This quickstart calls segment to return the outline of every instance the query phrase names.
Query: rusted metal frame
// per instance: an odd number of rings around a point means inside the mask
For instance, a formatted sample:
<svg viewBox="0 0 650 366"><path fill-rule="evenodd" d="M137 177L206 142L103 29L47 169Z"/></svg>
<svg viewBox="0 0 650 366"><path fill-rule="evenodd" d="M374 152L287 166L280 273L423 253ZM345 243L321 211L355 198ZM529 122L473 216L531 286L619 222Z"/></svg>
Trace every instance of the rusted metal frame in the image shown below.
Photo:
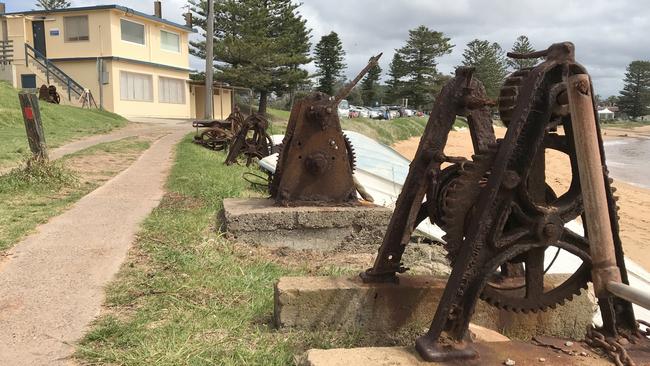
<svg viewBox="0 0 650 366"><path fill-rule="evenodd" d="M354 167L354 150L343 133L338 115L336 111L338 103L342 100L371 68L376 65L381 54L370 58L369 63L353 80L334 97L318 92L312 94L296 102L292 109L284 139L279 154L275 172L268 188L272 196L279 205L349 205L358 204L357 188L352 175Z"/></svg>
<svg viewBox="0 0 650 366"><path fill-rule="evenodd" d="M405 247L409 241L425 195L429 186L435 179L440 170L440 166L444 161L444 147L447 141L448 134L452 127L459 109L463 106L463 90L469 83L472 77L472 70L467 68L459 68L456 72L456 76L445 85L435 101L433 109L422 136L415 156L410 165L409 172L397 201L381 246L372 268L361 274L364 281L371 282L396 281L396 272L402 272L406 269L401 267L401 260Z"/></svg>
<svg viewBox="0 0 650 366"><path fill-rule="evenodd" d="M286 131L290 138L286 139L279 157L280 166L274 178L273 198L281 205L357 204L356 190L352 177L353 169L351 156L353 153L346 142L335 107L331 107L331 98L324 93L315 93L301 100L296 109L292 110L291 124L294 129Z"/></svg>
<svg viewBox="0 0 650 366"><path fill-rule="evenodd" d="M271 151L270 141L272 141L266 130L270 124L262 114L255 114L250 116L245 120L243 125L233 140L229 149L225 162L226 165L231 165L235 163L240 154L244 154L247 160L246 165L250 165L254 157L260 158L268 155ZM253 132L253 138L248 137L249 132Z"/></svg>
<svg viewBox="0 0 650 366"><path fill-rule="evenodd" d="M354 87L365 75L371 68L377 65L379 60L384 53L381 53L377 55L370 58L368 63L357 75L350 83L340 90L337 94L332 100L332 106L337 107L340 101L347 97Z"/></svg>
<svg viewBox="0 0 650 366"><path fill-rule="evenodd" d="M476 154L488 152L490 145L496 144L496 139L489 108L474 108L468 110L467 116L467 120L472 141L474 153ZM486 100L486 93L483 85L475 82L475 88L480 89L473 93L477 98L475 99L483 99L485 104L493 104Z"/></svg>
<svg viewBox="0 0 650 366"><path fill-rule="evenodd" d="M536 99L538 93L544 91L539 88L546 77L546 72L556 66L556 62L545 62L533 70L530 77L526 80L522 94L514 113L515 118L511 123L494 160L494 164L486 186L482 191L476 206L477 217L473 218L463 245L460 250L428 333L416 340L416 347L421 356L430 361L441 361L452 358L471 358L477 355L462 343L467 334L468 325L476 302L482 289L482 279L477 277L478 270L492 255L486 248L486 238L494 221L493 213L506 171L513 168L512 164L519 155L516 150L528 147L535 149L541 145L544 130L543 126L550 119L550 112L544 103L540 114L532 104ZM530 145L530 141L526 141L524 146L519 145L520 139L525 126L536 123L529 123L529 116L537 111L539 116L534 119L538 126L542 123L541 134L539 143ZM451 351L437 342L445 329L461 348ZM505 192L506 196L512 197L512 192Z"/></svg>
<svg viewBox="0 0 650 366"><path fill-rule="evenodd" d="M279 152L275 172L272 177L269 187L269 192L271 197L276 197L283 172L283 168L286 163L287 158L287 154L283 154L282 150L291 144L293 136L293 132L295 129L300 111L302 107L303 100L302 99L295 102L292 108L286 130L283 140L281 144L282 148Z"/></svg>

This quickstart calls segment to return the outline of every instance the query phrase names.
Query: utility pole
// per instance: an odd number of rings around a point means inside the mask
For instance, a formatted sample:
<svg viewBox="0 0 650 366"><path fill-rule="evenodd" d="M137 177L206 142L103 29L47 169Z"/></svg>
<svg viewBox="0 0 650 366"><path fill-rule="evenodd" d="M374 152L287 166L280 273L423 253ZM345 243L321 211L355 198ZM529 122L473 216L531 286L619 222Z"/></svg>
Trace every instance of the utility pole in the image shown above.
<svg viewBox="0 0 650 366"><path fill-rule="evenodd" d="M206 59L205 82L205 93L206 97L205 102L205 119L209 120L213 118L213 58L214 47L213 49L214 28L214 9L213 0L207 0L207 18L206 41Z"/></svg>

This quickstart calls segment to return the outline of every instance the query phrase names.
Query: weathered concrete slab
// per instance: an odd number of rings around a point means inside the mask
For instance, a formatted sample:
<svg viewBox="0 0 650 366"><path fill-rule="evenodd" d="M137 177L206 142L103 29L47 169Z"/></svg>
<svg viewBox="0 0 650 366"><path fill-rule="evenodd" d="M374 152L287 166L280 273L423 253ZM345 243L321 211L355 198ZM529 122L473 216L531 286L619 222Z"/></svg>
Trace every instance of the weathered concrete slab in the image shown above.
<svg viewBox="0 0 650 366"><path fill-rule="evenodd" d="M480 358L476 360L451 363L431 363L423 361L413 347L374 347L343 349L333 349L327 350L313 349L306 352L296 363L300 366L424 366L449 365L479 365L484 366L503 365L508 358L515 361L516 366L529 366L533 365L558 366L572 365L577 366L601 366L612 365L608 361L598 357L581 348L573 355L569 355L546 348L520 342L498 342L494 343L474 343L475 348L479 351ZM579 354L583 351L588 353L585 357Z"/></svg>
<svg viewBox="0 0 650 366"><path fill-rule="evenodd" d="M380 206L370 205L331 207L316 206L284 207L276 206L273 200L259 198L230 198L224 200L224 208L220 215L222 229L241 241L247 243L272 247L288 247L296 249L313 249L330 250L369 246L376 247L380 244L392 213L390 209Z"/></svg>
<svg viewBox="0 0 650 366"><path fill-rule="evenodd" d="M275 309L274 318L276 326L309 329L359 329L367 331L390 332L406 329L414 329L421 331L428 328L433 317L446 283L445 279L428 276L412 276L402 275L399 284L385 283L365 284L357 277L282 277L275 287ZM478 325L501 332L507 336L519 339L529 339L535 335L548 335L576 339L580 339L584 336L587 326L591 324L593 304L585 293L565 305L549 311L532 314L511 313L497 309L482 301L477 306L472 322Z"/></svg>

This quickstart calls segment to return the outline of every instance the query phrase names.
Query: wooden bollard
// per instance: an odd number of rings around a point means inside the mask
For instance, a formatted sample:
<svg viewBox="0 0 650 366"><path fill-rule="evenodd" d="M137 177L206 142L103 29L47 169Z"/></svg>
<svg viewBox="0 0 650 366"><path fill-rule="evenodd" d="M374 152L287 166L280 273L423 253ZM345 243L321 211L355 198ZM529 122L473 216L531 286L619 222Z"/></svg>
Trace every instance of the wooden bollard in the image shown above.
<svg viewBox="0 0 650 366"><path fill-rule="evenodd" d="M40 112L38 98L35 94L29 93L19 93L19 98L25 126L28 141L30 149L36 159L41 160L48 160L48 155L47 150Z"/></svg>
<svg viewBox="0 0 650 366"><path fill-rule="evenodd" d="M620 270L617 265L605 185L603 169L598 141L599 141L594 110L590 80L588 74L577 74L568 78L568 93L578 167L586 218L586 225L590 246L590 252L593 266L592 271L592 278L595 293L598 298L605 298L609 296L607 286L609 282L621 283L621 277Z"/></svg>

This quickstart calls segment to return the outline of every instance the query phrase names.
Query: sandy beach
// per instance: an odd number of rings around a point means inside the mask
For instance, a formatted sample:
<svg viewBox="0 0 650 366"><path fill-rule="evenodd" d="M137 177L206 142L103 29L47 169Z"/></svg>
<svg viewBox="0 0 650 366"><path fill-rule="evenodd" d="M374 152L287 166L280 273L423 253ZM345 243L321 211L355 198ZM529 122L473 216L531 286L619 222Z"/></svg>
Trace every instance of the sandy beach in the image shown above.
<svg viewBox="0 0 650 366"><path fill-rule="evenodd" d="M637 187L616 179L613 186L618 190L614 193L619 197L620 233L626 255L650 272L650 245L647 240L650 236L650 190ZM569 184L570 170L568 158L563 154L552 151L546 155L547 181L557 193L565 192ZM473 153L469 130L451 131L445 152L448 156L464 156L468 157ZM631 129L603 129L606 140L632 138L650 138L650 125L641 128ZM417 149L420 137L416 137L396 143L393 148L407 158L412 159ZM505 133L505 128L495 127L496 137L502 137Z"/></svg>

